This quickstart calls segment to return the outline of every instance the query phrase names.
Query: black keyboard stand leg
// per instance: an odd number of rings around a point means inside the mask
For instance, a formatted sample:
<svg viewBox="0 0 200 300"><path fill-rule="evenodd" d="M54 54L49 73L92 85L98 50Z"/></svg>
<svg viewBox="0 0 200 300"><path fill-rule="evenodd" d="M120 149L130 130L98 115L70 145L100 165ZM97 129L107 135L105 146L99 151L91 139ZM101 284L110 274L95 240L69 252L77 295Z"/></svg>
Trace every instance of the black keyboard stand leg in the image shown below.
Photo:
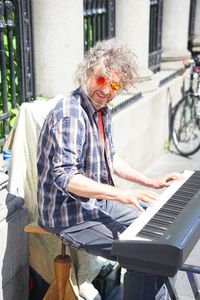
<svg viewBox="0 0 200 300"><path fill-rule="evenodd" d="M200 287L198 283L196 274L200 274L200 267L192 265L184 264L183 267L180 268L180 270L185 271L187 274L188 279L192 289L193 294L195 298L195 300L200 300Z"/></svg>
<svg viewBox="0 0 200 300"><path fill-rule="evenodd" d="M170 278L168 278L166 284L167 289L171 300L180 300L180 298L179 298L175 287L172 279Z"/></svg>
<svg viewBox="0 0 200 300"><path fill-rule="evenodd" d="M195 300L200 300L200 290L199 285L198 283L196 274L195 274L191 272L187 272L187 276L193 292L194 298L195 296Z"/></svg>

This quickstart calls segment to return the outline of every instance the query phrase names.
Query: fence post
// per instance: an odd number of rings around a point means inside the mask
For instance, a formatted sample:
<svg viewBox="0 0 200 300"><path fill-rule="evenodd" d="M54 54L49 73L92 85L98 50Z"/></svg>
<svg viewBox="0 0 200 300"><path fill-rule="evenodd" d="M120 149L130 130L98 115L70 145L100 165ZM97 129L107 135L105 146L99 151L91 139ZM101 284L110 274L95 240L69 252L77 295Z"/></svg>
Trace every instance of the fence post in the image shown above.
<svg viewBox="0 0 200 300"><path fill-rule="evenodd" d="M14 57L13 40L13 36L14 22L12 18L13 12L13 5L11 1L5 1L6 15L6 19L8 36L8 40L9 58L10 76L11 94L12 108L15 108L16 106L16 89L15 80L14 61Z"/></svg>
<svg viewBox="0 0 200 300"><path fill-rule="evenodd" d="M4 123L4 132L6 136L9 132L9 123L7 119L4 118L6 118L6 114L8 109L7 102L7 94L6 75L6 56L4 44L4 32L6 28L6 25L4 21L4 5L2 1L0 1L0 51L1 65L1 69L2 87L2 92L3 110L3 114L1 114L0 119L0 121L5 119L5 120Z"/></svg>

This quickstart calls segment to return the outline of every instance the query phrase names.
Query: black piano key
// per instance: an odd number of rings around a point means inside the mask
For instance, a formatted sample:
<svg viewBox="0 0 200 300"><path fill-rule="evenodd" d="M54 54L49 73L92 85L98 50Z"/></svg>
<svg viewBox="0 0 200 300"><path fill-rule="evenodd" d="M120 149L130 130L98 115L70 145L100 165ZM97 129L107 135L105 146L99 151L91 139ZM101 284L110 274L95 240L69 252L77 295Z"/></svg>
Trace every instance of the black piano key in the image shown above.
<svg viewBox="0 0 200 300"><path fill-rule="evenodd" d="M200 177L194 177L196 176L192 177L192 176L185 182L187 183L197 185L195 186L200 186L200 183L199 185L200 181Z"/></svg>
<svg viewBox="0 0 200 300"><path fill-rule="evenodd" d="M200 179L196 179L196 181L194 178L190 178L182 185L190 185L196 188L199 188L200 187L199 180Z"/></svg>
<svg viewBox="0 0 200 300"><path fill-rule="evenodd" d="M162 219L169 222L173 223L173 222L175 218L173 217L168 213L163 212L160 210L153 218L153 219L157 218Z"/></svg>
<svg viewBox="0 0 200 300"><path fill-rule="evenodd" d="M183 209L187 204L189 202L181 202L174 199L170 199L170 201L168 201L168 204L172 206L173 207L178 207L179 209Z"/></svg>
<svg viewBox="0 0 200 300"><path fill-rule="evenodd" d="M165 228L159 227L161 226L156 226L150 222L147 222L149 223L145 226L145 230L149 230L155 233L162 234L166 231L166 226Z"/></svg>
<svg viewBox="0 0 200 300"><path fill-rule="evenodd" d="M184 188L196 191L200 190L199 189L199 184L189 183L191 182L186 182L184 186L183 185Z"/></svg>
<svg viewBox="0 0 200 300"><path fill-rule="evenodd" d="M158 226L162 226L167 227L172 224L172 221L167 220L162 217L158 216L157 217L157 213L150 221L151 222L153 222L153 224L157 224Z"/></svg>
<svg viewBox="0 0 200 300"><path fill-rule="evenodd" d="M178 194L184 193L185 194L186 193L190 195L194 195L197 191L196 189L193 189L188 186L185 186L183 187L178 190Z"/></svg>
<svg viewBox="0 0 200 300"><path fill-rule="evenodd" d="M161 214L162 212L167 214L168 214L168 215L173 217L174 215L176 217L179 213L179 212L169 208L165 208L165 206L163 206L160 210Z"/></svg>
<svg viewBox="0 0 200 300"><path fill-rule="evenodd" d="M179 194L174 195L176 194L173 195L178 196L184 198L182 199L188 200L192 198L195 194L194 192L194 194L192 193L186 192L188 191L182 192L180 190Z"/></svg>
<svg viewBox="0 0 200 300"><path fill-rule="evenodd" d="M164 224L164 222L159 221L159 222L156 220L151 219L148 223L148 225L150 225L152 227L159 228L161 230L166 230L168 228L169 224L169 223Z"/></svg>
<svg viewBox="0 0 200 300"><path fill-rule="evenodd" d="M190 180L186 181L182 187L185 188L186 187L190 189L192 189L196 191L199 190L200 186L199 182L188 179Z"/></svg>
<svg viewBox="0 0 200 300"><path fill-rule="evenodd" d="M170 203L174 201L176 201L180 203L180 205L184 205L183 206L187 204L188 203L188 199L186 199L182 197L173 195L168 201Z"/></svg>
<svg viewBox="0 0 200 300"><path fill-rule="evenodd" d="M146 229L142 229L137 236L149 238L154 239L158 239L164 235L162 233L154 232L145 228Z"/></svg>
<svg viewBox="0 0 200 300"><path fill-rule="evenodd" d="M188 204L189 200L188 197L186 200L184 197L180 196L179 197L174 195L170 198L171 199L167 201L170 202L168 201L172 202L170 201L176 201L183 205L184 206Z"/></svg>
<svg viewBox="0 0 200 300"><path fill-rule="evenodd" d="M177 211L179 214L183 208L182 206L174 205L173 201L172 203L169 203L169 202L164 206L165 209L174 210L172 211Z"/></svg>
<svg viewBox="0 0 200 300"><path fill-rule="evenodd" d="M188 189L190 188L181 187L178 191L179 192L174 193L179 195L184 194L189 194L187 195L191 197L191 195L193 195L197 192L193 190Z"/></svg>
<svg viewBox="0 0 200 300"><path fill-rule="evenodd" d="M149 239L154 240L159 240L160 236L156 236L151 234L152 233L147 234L139 232L137 236L137 237Z"/></svg>

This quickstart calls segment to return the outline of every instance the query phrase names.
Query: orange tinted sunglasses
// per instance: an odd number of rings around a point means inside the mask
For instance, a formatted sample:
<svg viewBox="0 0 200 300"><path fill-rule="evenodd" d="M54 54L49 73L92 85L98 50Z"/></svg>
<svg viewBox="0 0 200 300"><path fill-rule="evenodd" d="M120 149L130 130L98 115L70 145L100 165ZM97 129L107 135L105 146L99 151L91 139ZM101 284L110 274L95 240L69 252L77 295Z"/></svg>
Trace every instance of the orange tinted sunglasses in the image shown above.
<svg viewBox="0 0 200 300"><path fill-rule="evenodd" d="M96 78L96 82L98 85L102 85L106 84L107 80L107 78L103 76L99 76ZM110 84L111 88L115 91L118 91L121 87L120 83L114 82L110 82Z"/></svg>

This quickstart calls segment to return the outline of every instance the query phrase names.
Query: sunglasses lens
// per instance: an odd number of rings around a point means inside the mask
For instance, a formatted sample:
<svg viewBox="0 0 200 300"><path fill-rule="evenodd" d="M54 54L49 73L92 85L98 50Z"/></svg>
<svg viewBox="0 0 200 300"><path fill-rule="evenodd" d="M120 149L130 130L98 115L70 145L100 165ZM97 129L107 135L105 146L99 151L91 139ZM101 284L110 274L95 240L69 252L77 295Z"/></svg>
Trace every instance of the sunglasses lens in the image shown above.
<svg viewBox="0 0 200 300"><path fill-rule="evenodd" d="M98 76L96 79L96 83L99 85L105 85L107 81L107 80L108 79L103 76ZM115 82L111 82L110 84L111 88L115 91L118 91L121 87L119 83Z"/></svg>
<svg viewBox="0 0 200 300"><path fill-rule="evenodd" d="M111 83L111 86L113 90L118 91L120 88L120 84L118 83L115 82Z"/></svg>
<svg viewBox="0 0 200 300"><path fill-rule="evenodd" d="M106 78L102 76L100 76L96 78L96 81L98 85L102 85L105 84L106 80Z"/></svg>

